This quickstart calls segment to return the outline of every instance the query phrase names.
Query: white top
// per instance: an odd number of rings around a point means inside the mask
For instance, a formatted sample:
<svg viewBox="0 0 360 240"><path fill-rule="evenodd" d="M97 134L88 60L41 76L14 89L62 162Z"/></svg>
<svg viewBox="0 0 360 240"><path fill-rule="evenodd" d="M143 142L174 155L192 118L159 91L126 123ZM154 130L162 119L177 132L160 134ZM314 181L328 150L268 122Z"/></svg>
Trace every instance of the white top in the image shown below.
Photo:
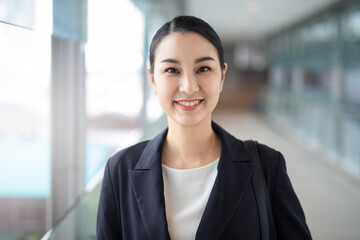
<svg viewBox="0 0 360 240"><path fill-rule="evenodd" d="M205 166L191 169L175 169L162 165L166 214L170 236L172 240L188 240L195 239L197 230L209 197L217 175L217 168L219 160L218 158L217 160Z"/></svg>

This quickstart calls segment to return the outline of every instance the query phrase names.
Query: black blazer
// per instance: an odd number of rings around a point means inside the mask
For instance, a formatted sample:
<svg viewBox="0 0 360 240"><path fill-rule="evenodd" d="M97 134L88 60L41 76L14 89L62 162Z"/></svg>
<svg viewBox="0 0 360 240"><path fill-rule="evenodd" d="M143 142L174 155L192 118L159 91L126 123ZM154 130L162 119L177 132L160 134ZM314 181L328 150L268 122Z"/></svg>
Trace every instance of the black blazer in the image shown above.
<svg viewBox="0 0 360 240"><path fill-rule="evenodd" d="M167 129L151 140L140 143L116 153L109 160L106 165L99 204L97 220L97 239L123 239L138 240L152 239L157 240L170 239L166 218L161 161L162 145L167 133ZM220 136L222 146L220 160L218 166L218 174L196 233L196 239L204 240L219 239L261 239L258 210L251 181L251 177L255 166L245 148L243 142L232 136L216 124L212 123L213 130ZM311 239L310 233L306 223L304 214L298 199L293 189L286 171L284 158L280 153L264 145L259 144L258 149L271 200L278 239L295 240L302 240Z"/></svg>

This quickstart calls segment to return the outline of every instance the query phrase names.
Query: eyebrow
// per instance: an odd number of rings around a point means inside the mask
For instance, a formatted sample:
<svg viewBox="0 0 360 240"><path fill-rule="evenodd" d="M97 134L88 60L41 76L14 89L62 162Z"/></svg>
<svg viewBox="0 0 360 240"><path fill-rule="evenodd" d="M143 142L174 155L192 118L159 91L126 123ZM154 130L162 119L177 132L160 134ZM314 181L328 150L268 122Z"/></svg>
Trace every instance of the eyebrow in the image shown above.
<svg viewBox="0 0 360 240"><path fill-rule="evenodd" d="M165 59L161 61L161 63L164 62L173 63L177 64L181 63L177 60L173 59L168 58L170 59Z"/></svg>
<svg viewBox="0 0 360 240"><path fill-rule="evenodd" d="M207 57L202 57L195 60L195 63L199 63L205 61L215 61L215 59L209 56L205 56ZM161 61L161 63L165 62L170 63L179 64L180 62L179 60L168 58L169 59L165 59Z"/></svg>
<svg viewBox="0 0 360 240"><path fill-rule="evenodd" d="M213 58L209 56L205 56L207 57L202 57L198 59L195 60L195 63L199 63L205 61L215 61L214 58Z"/></svg>

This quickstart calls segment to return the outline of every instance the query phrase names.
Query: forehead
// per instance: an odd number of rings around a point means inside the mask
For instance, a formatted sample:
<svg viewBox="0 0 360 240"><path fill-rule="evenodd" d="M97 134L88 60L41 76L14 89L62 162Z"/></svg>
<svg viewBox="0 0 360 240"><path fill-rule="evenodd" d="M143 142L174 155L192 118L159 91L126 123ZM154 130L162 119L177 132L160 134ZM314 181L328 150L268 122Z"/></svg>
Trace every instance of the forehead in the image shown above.
<svg viewBox="0 0 360 240"><path fill-rule="evenodd" d="M161 61L162 58L183 58L188 59L193 58L197 58L205 56L210 56L214 58L214 59L218 59L217 52L216 48L205 38L199 34L193 32L187 33L177 32L173 32L166 36L159 44L156 50L155 55L155 61Z"/></svg>

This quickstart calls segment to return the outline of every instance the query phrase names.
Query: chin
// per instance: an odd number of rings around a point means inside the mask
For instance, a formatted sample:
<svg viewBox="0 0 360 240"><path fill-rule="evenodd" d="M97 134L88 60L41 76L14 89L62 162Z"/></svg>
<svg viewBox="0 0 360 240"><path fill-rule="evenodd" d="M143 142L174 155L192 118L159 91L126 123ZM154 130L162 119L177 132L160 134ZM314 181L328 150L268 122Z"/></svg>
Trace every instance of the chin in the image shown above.
<svg viewBox="0 0 360 240"><path fill-rule="evenodd" d="M206 116L176 116L175 118L171 118L170 116L169 120L175 122L180 125L185 126L194 126L198 125L202 123L208 119ZM211 116L210 116L209 120L210 122L211 120Z"/></svg>

